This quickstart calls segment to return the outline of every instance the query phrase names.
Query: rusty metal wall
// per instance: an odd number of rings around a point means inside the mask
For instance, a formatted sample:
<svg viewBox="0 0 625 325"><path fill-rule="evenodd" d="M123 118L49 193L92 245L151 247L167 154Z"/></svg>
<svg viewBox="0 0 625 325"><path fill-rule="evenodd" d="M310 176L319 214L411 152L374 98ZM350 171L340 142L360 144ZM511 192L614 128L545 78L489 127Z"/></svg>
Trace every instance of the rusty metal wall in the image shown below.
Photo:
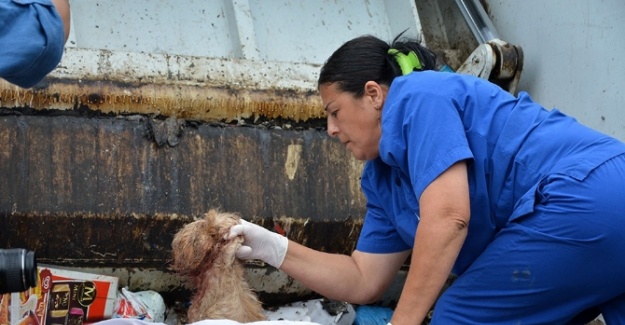
<svg viewBox="0 0 625 325"><path fill-rule="evenodd" d="M20 247L36 250L41 262L79 266L164 267L170 257L170 245L173 235L182 225L211 208L236 212L271 229L278 223L292 239L322 250L349 253L353 247L364 210L364 200L359 188L360 164L337 142L329 138L322 129L288 130L258 126L247 127L216 123L193 123L175 119L159 120L144 116L75 116L57 113L21 115L19 110L9 109L0 118L0 214L3 226L0 230L0 247Z"/></svg>

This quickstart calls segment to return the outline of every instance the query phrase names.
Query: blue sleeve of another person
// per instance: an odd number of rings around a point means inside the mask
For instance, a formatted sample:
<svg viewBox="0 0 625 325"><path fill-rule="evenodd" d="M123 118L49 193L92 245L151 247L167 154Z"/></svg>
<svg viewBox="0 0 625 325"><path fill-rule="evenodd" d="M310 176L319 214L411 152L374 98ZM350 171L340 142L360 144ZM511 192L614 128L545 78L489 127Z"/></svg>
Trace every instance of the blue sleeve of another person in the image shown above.
<svg viewBox="0 0 625 325"><path fill-rule="evenodd" d="M62 58L65 39L63 21L50 0L0 0L0 77L20 87L27 88L34 86L56 67Z"/></svg>

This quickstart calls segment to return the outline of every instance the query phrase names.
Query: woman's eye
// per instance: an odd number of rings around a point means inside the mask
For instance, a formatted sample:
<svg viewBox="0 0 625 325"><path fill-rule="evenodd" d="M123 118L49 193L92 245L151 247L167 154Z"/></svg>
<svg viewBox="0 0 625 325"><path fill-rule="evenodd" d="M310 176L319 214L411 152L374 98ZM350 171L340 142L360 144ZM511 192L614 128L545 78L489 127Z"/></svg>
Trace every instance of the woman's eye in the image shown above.
<svg viewBox="0 0 625 325"><path fill-rule="evenodd" d="M338 108L337 110L332 111L330 114L332 117L336 117L338 112Z"/></svg>

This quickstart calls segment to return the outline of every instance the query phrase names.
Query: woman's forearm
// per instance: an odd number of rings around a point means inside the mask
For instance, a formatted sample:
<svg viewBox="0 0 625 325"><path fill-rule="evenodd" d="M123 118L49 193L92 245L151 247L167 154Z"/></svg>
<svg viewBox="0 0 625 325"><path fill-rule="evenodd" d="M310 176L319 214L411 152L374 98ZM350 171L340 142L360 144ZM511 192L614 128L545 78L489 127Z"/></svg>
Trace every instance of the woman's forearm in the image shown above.
<svg viewBox="0 0 625 325"><path fill-rule="evenodd" d="M463 161L455 164L445 171L426 188L420 198L420 221L416 231L415 240L409 273L397 307L393 316L393 325L412 324L421 324L427 313L434 303L445 283L464 243L467 235L470 216L470 205L466 166Z"/></svg>
<svg viewBox="0 0 625 325"><path fill-rule="evenodd" d="M356 251L351 256L338 254L331 254L313 250L297 243L290 241L288 248L287 255L280 269L310 289L328 298L353 303L363 304L372 302L379 298L388 286L410 252L404 252L389 254L368 254Z"/></svg>
<svg viewBox="0 0 625 325"><path fill-rule="evenodd" d="M466 227L461 229L442 224L429 226L426 221L421 223L418 229L409 272L399 301L394 313L392 321L393 325L410 324L421 324L437 298L447 280L453 265L461 248L467 233Z"/></svg>
<svg viewBox="0 0 625 325"><path fill-rule="evenodd" d="M71 17L70 10L69 0L51 0L52 2L55 6L57 11L61 17L63 22L64 28L65 41L67 41L68 37L69 37Z"/></svg>

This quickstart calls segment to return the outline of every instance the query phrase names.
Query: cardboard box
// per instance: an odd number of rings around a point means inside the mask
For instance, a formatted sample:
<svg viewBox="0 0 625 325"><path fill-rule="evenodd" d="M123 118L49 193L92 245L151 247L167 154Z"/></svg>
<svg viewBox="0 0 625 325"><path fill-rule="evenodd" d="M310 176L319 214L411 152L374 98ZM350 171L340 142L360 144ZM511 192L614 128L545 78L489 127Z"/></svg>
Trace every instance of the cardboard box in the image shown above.
<svg viewBox="0 0 625 325"><path fill-rule="evenodd" d="M0 325L80 325L84 323L90 323L111 318L117 294L118 284L118 278L114 277L75 271L41 265L38 269L38 286L21 293L10 293L0 296Z"/></svg>

